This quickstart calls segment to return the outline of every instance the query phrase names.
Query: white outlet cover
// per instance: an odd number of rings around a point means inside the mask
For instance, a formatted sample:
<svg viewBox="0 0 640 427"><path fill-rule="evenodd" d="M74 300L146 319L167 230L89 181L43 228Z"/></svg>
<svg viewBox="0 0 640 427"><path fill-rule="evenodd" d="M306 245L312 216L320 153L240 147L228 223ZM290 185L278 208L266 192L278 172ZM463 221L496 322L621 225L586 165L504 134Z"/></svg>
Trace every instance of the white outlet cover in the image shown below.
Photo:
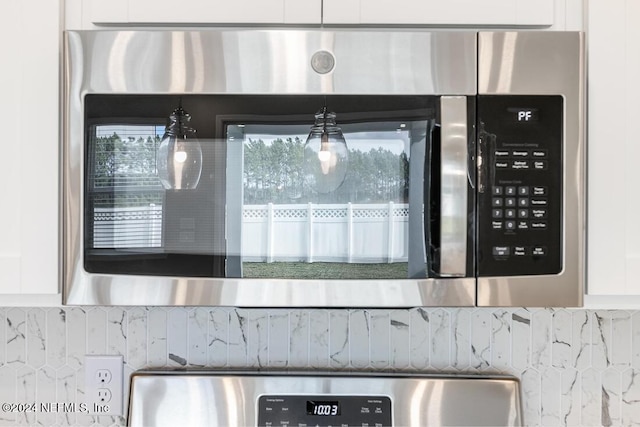
<svg viewBox="0 0 640 427"><path fill-rule="evenodd" d="M120 416L123 412L123 357L119 355L85 355L85 401L87 405L87 410L90 415L97 415Z"/></svg>

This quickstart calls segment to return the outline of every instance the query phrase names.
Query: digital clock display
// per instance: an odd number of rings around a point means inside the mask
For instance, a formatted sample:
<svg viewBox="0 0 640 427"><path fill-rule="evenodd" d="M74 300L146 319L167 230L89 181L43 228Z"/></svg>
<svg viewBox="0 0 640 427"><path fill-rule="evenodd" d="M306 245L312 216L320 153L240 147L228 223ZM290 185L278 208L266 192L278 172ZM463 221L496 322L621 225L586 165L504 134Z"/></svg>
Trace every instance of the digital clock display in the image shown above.
<svg viewBox="0 0 640 427"><path fill-rule="evenodd" d="M507 110L511 113L516 122L521 123L529 123L538 122L539 118L539 110L536 108L508 108Z"/></svg>
<svg viewBox="0 0 640 427"><path fill-rule="evenodd" d="M340 401L307 401L307 415L326 416L337 416L341 414L340 409Z"/></svg>

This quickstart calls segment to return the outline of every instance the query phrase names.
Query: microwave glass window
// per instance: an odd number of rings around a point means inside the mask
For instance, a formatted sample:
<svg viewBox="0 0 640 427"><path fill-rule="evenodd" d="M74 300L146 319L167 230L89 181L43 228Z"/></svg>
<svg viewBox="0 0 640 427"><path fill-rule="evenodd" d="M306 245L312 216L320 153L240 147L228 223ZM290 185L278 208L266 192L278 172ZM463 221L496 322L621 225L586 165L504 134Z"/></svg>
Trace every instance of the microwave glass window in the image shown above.
<svg viewBox="0 0 640 427"><path fill-rule="evenodd" d="M89 204L92 208L88 219L93 226L88 230L94 248L111 248L118 249L141 248L158 248L162 246L162 221L164 192L158 177L156 162L156 154L165 126L148 125L104 124L92 126L90 130L90 158L92 162L89 179L91 197Z"/></svg>
<svg viewBox="0 0 640 427"><path fill-rule="evenodd" d="M333 191L325 193L317 190L306 176L304 156L309 129L308 125L241 124L228 126L229 144L242 142L243 157L237 166L243 170L242 183L242 206L241 243L242 277L276 277L310 279L320 275L326 278L407 278L408 198L410 149L415 129L427 129L426 121L407 121L346 122L339 125L348 147L347 172L343 182Z"/></svg>
<svg viewBox="0 0 640 427"><path fill-rule="evenodd" d="M428 275L425 221L425 205L429 192L432 139L437 138L437 97L393 96L126 95L88 95L85 100L85 168L84 267L94 273L211 277L315 279L396 279L422 277ZM166 180L191 161L178 137L168 146L163 140L170 117L180 106L190 117L188 139L197 140L200 179L189 188L167 188Z"/></svg>

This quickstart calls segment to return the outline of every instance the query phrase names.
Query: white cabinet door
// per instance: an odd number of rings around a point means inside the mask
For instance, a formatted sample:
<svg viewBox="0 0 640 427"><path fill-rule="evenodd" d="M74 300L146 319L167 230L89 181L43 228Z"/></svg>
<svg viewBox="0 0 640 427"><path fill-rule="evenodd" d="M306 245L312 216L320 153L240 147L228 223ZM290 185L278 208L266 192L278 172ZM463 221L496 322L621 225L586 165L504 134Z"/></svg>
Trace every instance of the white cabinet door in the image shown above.
<svg viewBox="0 0 640 427"><path fill-rule="evenodd" d="M640 295L640 132L637 125L640 114L640 1L612 0L604 2L597 0L588 3L588 31L589 109L588 133L589 137L588 250L588 295Z"/></svg>
<svg viewBox="0 0 640 427"><path fill-rule="evenodd" d="M60 4L58 0L3 0L0 18L0 37L3 41L2 50L3 61L0 70L0 116L2 120L2 166L0 170L0 294L58 294L58 208L59 84L60 42Z"/></svg>
<svg viewBox="0 0 640 427"><path fill-rule="evenodd" d="M80 7L84 9L83 13L87 16L89 22L95 24L124 23L128 23L128 16L129 0L84 0L80 3L72 6L67 1L67 8L72 7Z"/></svg>
<svg viewBox="0 0 640 427"><path fill-rule="evenodd" d="M520 26L547 27L555 24L554 13L563 12L565 7L558 8L558 0L234 0L184 0L180 2L165 0L85 0L83 4L88 21L93 25L114 24L247 24L252 23L263 24L356 24L445 25L478 26ZM572 3L579 0L566 0Z"/></svg>
<svg viewBox="0 0 640 427"><path fill-rule="evenodd" d="M554 22L554 0L324 0L323 7L323 23L328 24L406 24L429 25L497 25L520 26L551 26Z"/></svg>
<svg viewBox="0 0 640 427"><path fill-rule="evenodd" d="M245 24L249 23L270 24L306 24L321 23L321 0L184 0L179 2L167 0L87 0L89 19L94 24L185 24L234 23Z"/></svg>

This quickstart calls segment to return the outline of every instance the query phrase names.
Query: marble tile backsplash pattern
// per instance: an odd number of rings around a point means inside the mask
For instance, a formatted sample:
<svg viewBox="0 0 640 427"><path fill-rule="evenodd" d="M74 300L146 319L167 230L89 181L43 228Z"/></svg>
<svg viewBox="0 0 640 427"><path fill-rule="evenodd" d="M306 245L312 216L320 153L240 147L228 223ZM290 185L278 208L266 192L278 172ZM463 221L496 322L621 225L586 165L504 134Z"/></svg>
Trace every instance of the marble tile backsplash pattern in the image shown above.
<svg viewBox="0 0 640 427"><path fill-rule="evenodd" d="M126 376L141 368L288 368L293 369L414 371L438 373L508 374L521 378L526 425L569 426L640 425L640 312L549 309L454 309L361 310L190 308L0 308L0 403L43 402L84 403L84 378L83 363L85 354L120 354L124 356ZM124 425L123 417L94 417L79 413L0 413L0 425Z"/></svg>

